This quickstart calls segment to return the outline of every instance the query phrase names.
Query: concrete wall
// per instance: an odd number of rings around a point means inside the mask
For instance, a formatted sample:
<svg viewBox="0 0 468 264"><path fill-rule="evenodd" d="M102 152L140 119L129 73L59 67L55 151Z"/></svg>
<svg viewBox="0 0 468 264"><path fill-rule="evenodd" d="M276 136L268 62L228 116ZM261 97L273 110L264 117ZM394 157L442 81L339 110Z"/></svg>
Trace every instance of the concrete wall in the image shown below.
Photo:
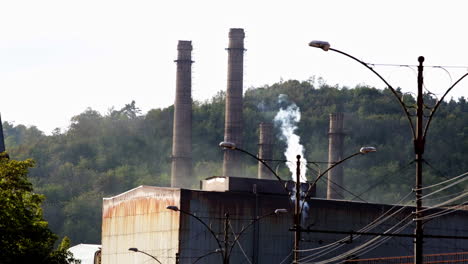
<svg viewBox="0 0 468 264"><path fill-rule="evenodd" d="M104 198L103 203L102 242L102 264L108 264L149 263L149 261L154 261L144 254L132 252L127 249L135 247L157 257L163 263L175 263L175 254L178 250L179 236L179 216L173 213L165 208L170 205L180 206L180 189L151 187L149 186L140 186L125 193L109 198Z"/></svg>

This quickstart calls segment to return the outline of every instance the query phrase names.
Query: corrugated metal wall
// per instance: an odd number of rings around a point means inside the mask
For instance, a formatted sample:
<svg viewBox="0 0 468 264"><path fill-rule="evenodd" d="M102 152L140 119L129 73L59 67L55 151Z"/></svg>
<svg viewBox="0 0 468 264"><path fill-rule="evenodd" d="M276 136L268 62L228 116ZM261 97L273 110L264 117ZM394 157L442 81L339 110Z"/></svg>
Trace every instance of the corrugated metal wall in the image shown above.
<svg viewBox="0 0 468 264"><path fill-rule="evenodd" d="M181 198L184 209L194 212L211 226L218 236L218 240L222 241L224 228L223 221L225 212L229 212L233 229L237 234L251 219L271 212L277 208L286 208L293 213L293 205L286 195L261 194L234 192L219 192L187 191L183 190ZM252 226L239 240L245 254L241 250L238 244L234 248L230 263L248 263L247 258L253 263L290 263L293 243L293 233L289 230L292 226L292 213L287 215L267 217L259 221L257 226ZM357 231L370 223L392 207L387 205L335 200L312 199L308 202L309 208L303 227L314 230L322 230ZM353 236L352 240L348 234L302 233L301 249L311 249L313 250L301 253L301 262L306 263L331 258L352 250L376 236ZM204 227L191 217L181 217L181 263L191 263L198 257L213 251L219 247ZM468 236L468 229L463 221L468 219L468 212L460 212L445 218L435 219L426 225L425 230L427 234ZM378 247L359 256L363 258L412 255L413 239L409 237L394 237L385 241ZM438 239L425 239L425 246L426 254L462 251L468 247L468 241L464 240ZM411 224L399 232L405 234L413 234L413 228L411 218L413 207L407 207L370 232L383 232L401 221ZM203 259L203 263L220 263L221 259L219 254L213 254ZM378 240L371 244L368 249L382 240ZM346 239L341 244L335 242L342 239ZM400 208L395 206L393 212ZM450 221L450 225L445 224Z"/></svg>
<svg viewBox="0 0 468 264"><path fill-rule="evenodd" d="M205 221L218 236L219 241L224 241L224 227L225 213L229 212L231 227L228 234L231 242L235 233L237 234L257 216L261 216L270 213L277 208L289 208L289 202L285 196L273 195L256 195L252 193L190 191L183 190L181 199L183 208L192 212ZM277 216L273 215L258 221L258 225L251 225L243 234L234 246L231 257L231 263L248 263L247 258L251 261L258 258L261 263L277 263L278 258L287 256L292 248L292 233L287 231L291 224L292 214ZM193 263L198 257L213 251L219 247L211 234L207 231L205 227L192 217L181 217L181 224L181 263ZM200 263L221 263L220 254L213 254L204 258Z"/></svg>
<svg viewBox="0 0 468 264"><path fill-rule="evenodd" d="M142 254L129 252L128 247L137 247L157 257L163 263L175 263L175 253L180 252L180 263L192 263L202 256L208 255L196 263L221 263L221 253L213 253L220 247L207 228L194 218L184 214L165 209L169 205L175 205L185 211L191 212L204 221L215 234L223 249L224 245L225 213L230 213L229 240L229 247L233 246L232 238L255 218L269 213L278 208L287 208L290 213L280 216L265 217L249 228L239 239L239 244L234 245L230 263L290 263L293 244L292 221L293 204L286 195L239 191L215 192L153 187L140 187L115 197L104 199L102 237L103 263L145 263L153 260ZM318 230L357 231L370 223L392 207L387 205L337 200L312 199L307 202L309 206L303 227ZM349 251L375 237L369 236L353 236L352 241L350 235L311 232L302 234L301 249L311 249L301 253L301 263L309 263L331 258ZM425 234L468 236L468 228L466 224L468 212L462 211L431 220L425 224ZM373 250L358 256L362 258L370 258L412 255L413 242L411 237L393 237ZM442 239L426 239L424 244L425 254L456 252L464 252L468 247L468 240ZM413 207L407 207L370 232L383 232L403 219L410 224L401 233L410 235L413 231L411 219ZM341 239L346 239L340 243L335 242Z"/></svg>
<svg viewBox="0 0 468 264"><path fill-rule="evenodd" d="M134 247L146 252L156 257L163 263L175 263L175 254L178 250L179 224L179 219L178 215L165 208L170 205L180 206L180 189L164 188L145 186L141 186L127 192L111 198L104 198L103 205L102 240L102 264L111 264L146 263L149 261L154 261L150 257L143 254L130 251L128 249Z"/></svg>

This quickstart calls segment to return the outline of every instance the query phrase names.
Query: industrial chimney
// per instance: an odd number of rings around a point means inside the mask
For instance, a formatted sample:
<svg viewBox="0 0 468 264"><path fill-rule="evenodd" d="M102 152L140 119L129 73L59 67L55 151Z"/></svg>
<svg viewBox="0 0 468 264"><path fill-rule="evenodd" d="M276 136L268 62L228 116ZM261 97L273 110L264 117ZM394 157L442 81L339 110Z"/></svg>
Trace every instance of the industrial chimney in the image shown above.
<svg viewBox="0 0 468 264"><path fill-rule="evenodd" d="M179 41L177 46L178 52L178 57L175 61L177 65L176 82L176 93L174 107L173 138L172 153L172 164L171 187L190 188L191 184L195 182L192 178L192 162L191 151L192 137L192 109L191 86L191 66L193 62L191 59L192 46L191 41Z"/></svg>
<svg viewBox="0 0 468 264"><path fill-rule="evenodd" d="M4 136L3 133L3 127L1 117L1 113L0 115L0 154L1 152L5 152Z"/></svg>
<svg viewBox="0 0 468 264"><path fill-rule="evenodd" d="M265 162L270 165L268 160L272 160L272 152L273 130L273 123L265 123L261 122L259 126L259 146L258 155L259 159L266 160ZM275 179L274 175L270 172L266 166L259 162L258 165L258 179Z"/></svg>
<svg viewBox="0 0 468 264"><path fill-rule="evenodd" d="M225 119L225 132L224 141L235 143L238 147L242 147L243 109L243 65L244 43L244 30L239 28L232 28L229 33L228 62L227 91L226 96ZM241 163L241 153L237 151L224 151L223 174L225 176L243 176L243 167Z"/></svg>
<svg viewBox="0 0 468 264"><path fill-rule="evenodd" d="M343 145L344 141L343 122L344 113L334 113L330 114L329 137L329 155L328 157L329 167L335 163L343 159ZM343 194L340 188L333 187L333 183L343 186L343 168L340 164L328 172L327 199L339 199L343 198Z"/></svg>

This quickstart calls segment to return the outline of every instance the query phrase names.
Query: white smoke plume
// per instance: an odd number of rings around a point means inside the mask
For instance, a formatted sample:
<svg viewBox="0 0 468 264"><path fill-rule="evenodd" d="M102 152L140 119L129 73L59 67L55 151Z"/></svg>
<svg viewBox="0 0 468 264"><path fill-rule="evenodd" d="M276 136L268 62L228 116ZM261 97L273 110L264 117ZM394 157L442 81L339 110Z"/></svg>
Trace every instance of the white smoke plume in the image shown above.
<svg viewBox="0 0 468 264"><path fill-rule="evenodd" d="M297 125L300 120L301 116L300 110L298 106L293 102L289 102L287 95L281 93L278 98L278 102L280 105L280 110L276 115L274 119L275 125L279 127L282 134L280 139L286 142L287 146L285 153L284 154L287 161L288 159L287 165L291 173L292 180L295 181L296 177L296 164L297 160L296 156L301 154L300 177L301 182L306 182L306 160L304 157L304 147L300 143L300 138L295 132L297 129Z"/></svg>

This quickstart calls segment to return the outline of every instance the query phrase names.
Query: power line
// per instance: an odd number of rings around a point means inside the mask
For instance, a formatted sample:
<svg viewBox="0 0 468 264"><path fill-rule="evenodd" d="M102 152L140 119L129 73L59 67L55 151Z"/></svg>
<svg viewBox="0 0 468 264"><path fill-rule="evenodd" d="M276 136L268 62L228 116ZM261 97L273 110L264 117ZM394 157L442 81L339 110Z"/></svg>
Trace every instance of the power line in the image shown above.
<svg viewBox="0 0 468 264"><path fill-rule="evenodd" d="M448 200L444 202L443 202L431 207L428 207L422 210L420 210L420 212L424 212L432 209L436 209L453 202L466 196L468 196L468 192L466 192L454 198Z"/></svg>
<svg viewBox="0 0 468 264"><path fill-rule="evenodd" d="M372 189L384 182L386 182L388 177L386 177L392 174L396 174L401 172L405 169L406 169L415 162L413 161L411 161L411 162L404 166L405 167L401 167L395 172L390 172L387 174L381 177L383 179L375 183L370 186L365 190L356 196L360 196L368 192Z"/></svg>
<svg viewBox="0 0 468 264"><path fill-rule="evenodd" d="M437 169L433 166L425 159L423 159L423 162L436 172L438 174L443 177L447 179L450 179L446 174Z"/></svg>
<svg viewBox="0 0 468 264"><path fill-rule="evenodd" d="M446 209L436 213L429 215L423 217L418 219L419 220L427 220L442 216L449 214L462 209L458 209L456 208L461 208L465 206L468 202L464 202L464 203L450 207Z"/></svg>
<svg viewBox="0 0 468 264"><path fill-rule="evenodd" d="M413 65L397 64L393 64L375 63L366 63L367 65L372 66L376 66L395 67L416 67L419 65ZM464 69L468 69L468 66L454 65L424 65L424 67L431 68L455 68Z"/></svg>
<svg viewBox="0 0 468 264"><path fill-rule="evenodd" d="M352 195L353 197L358 199L366 203L368 203L368 202L357 195L356 195L342 186L329 179L328 176L325 176L326 179L334 185L336 185L338 187L342 190ZM322 181L325 181L325 179L321 178ZM344 198L346 198L343 195L341 196ZM335 191L337 190L335 189L334 189ZM331 187L333 188L332 185Z"/></svg>
<svg viewBox="0 0 468 264"><path fill-rule="evenodd" d="M375 242L379 239L384 235L390 235L389 232L390 232L405 221L412 215L410 214L399 222L388 229L383 233L379 233L379 235L378 236L374 238L369 240L361 245L354 248L342 254L326 260L318 262L315 262L321 264L328 263L342 259L363 249L369 245ZM392 235L395 236L399 235L398 233L400 232L410 224L413 222L411 221L410 221L404 225L393 232ZM337 231L333 231L331 232L335 232Z"/></svg>
<svg viewBox="0 0 468 264"><path fill-rule="evenodd" d="M442 199L454 197L461 194L465 192L466 191L462 191L455 193L451 194L438 197L435 198L425 199L422 201L424 202L436 200L440 200Z"/></svg>
<svg viewBox="0 0 468 264"><path fill-rule="evenodd" d="M241 250L241 251L245 257L247 259L248 263L252 264L252 263L247 255L244 250L241 244L238 239L236 241L238 245ZM236 238L237 235L236 234L233 230L233 228L230 222L230 220L228 223L232 233L233 233L234 237ZM231 246L234 247L234 245Z"/></svg>
<svg viewBox="0 0 468 264"><path fill-rule="evenodd" d="M453 181L457 179L465 176L468 175L468 172L466 172L462 174L455 177L454 177L442 182L428 186L418 189L416 190L422 190L430 188L447 183L451 181ZM454 183L455 184L459 183L467 179L467 178L460 180ZM453 185L453 184L450 185L446 187L449 187ZM429 196L430 195L426 195L425 197Z"/></svg>
<svg viewBox="0 0 468 264"><path fill-rule="evenodd" d="M437 190L425 195L420 198L423 199L424 199L435 194L447 189L456 185L464 181L468 180L468 177L461 179L448 185Z"/></svg>
<svg viewBox="0 0 468 264"><path fill-rule="evenodd" d="M316 259L340 248L344 246L344 242L349 239L346 237L342 239L334 242L328 245L323 246L316 248L300 250L299 252L307 252L321 250L301 260L311 260ZM389 213L399 205L395 205L378 217L369 224L359 230L359 232L367 232L371 230L380 225L406 208L408 206L403 206L391 214ZM397 203L399 204L406 200L413 192L409 192L409 193ZM357 235L354 239L358 239L361 235ZM408 204L414 201L412 201L405 203Z"/></svg>

